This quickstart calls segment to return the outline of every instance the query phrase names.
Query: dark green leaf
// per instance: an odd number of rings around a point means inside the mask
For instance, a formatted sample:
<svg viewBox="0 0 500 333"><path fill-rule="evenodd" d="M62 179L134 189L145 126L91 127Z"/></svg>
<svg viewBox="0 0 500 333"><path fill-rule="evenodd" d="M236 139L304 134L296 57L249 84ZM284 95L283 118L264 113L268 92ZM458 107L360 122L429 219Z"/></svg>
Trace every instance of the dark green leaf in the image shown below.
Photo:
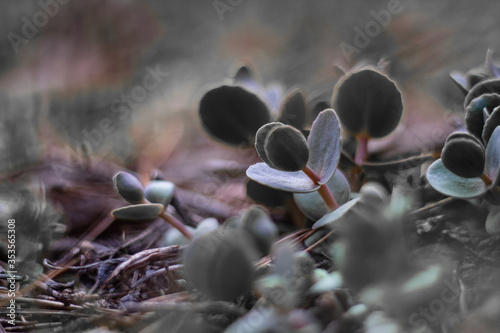
<svg viewBox="0 0 500 333"><path fill-rule="evenodd" d="M261 255L263 256L268 254L274 241L278 234L278 229L267 213L267 212L257 206L253 206L244 212L241 218L241 228L249 233L253 238L255 244Z"/></svg>
<svg viewBox="0 0 500 333"><path fill-rule="evenodd" d="M332 109L328 109L321 112L313 123L311 129L308 139L310 154L308 165L311 169L317 173L320 179L319 183L324 184L328 182L333 175L337 167L341 152L340 148L341 140L340 124L336 114Z"/></svg>
<svg viewBox="0 0 500 333"><path fill-rule="evenodd" d="M489 116L485 121L483 130L482 135L483 142L487 145L493 132L500 124L500 106L499 106L492 111Z"/></svg>
<svg viewBox="0 0 500 333"><path fill-rule="evenodd" d="M307 111L304 96L300 90L296 90L288 95L281 108L280 113L277 120L285 124L290 125L298 129L303 129L305 125Z"/></svg>
<svg viewBox="0 0 500 333"><path fill-rule="evenodd" d="M255 258L251 245L248 241L248 236L240 230L220 229L193 239L183 253L183 263L187 281L195 288L206 295L214 299L230 301L250 291L251 289L254 277L254 268L252 262Z"/></svg>
<svg viewBox="0 0 500 333"><path fill-rule="evenodd" d="M335 86L332 99L333 108L337 113L341 122L345 129L355 136L361 134L368 135L373 138L379 138L387 136L396 128L400 121L403 110L403 106L401 94L395 83L386 76L372 69L364 69L354 72L344 77Z"/></svg>
<svg viewBox="0 0 500 333"><path fill-rule="evenodd" d="M468 178L481 177L485 164L485 152L484 147L480 141L471 134L463 132L456 132L449 135L442 150L441 159L443 164L448 170L461 177Z"/></svg>
<svg viewBox="0 0 500 333"><path fill-rule="evenodd" d="M121 197L130 203L134 204L142 202L144 198L144 190L142 185L136 177L129 173L125 172L118 172L113 178L113 182L115 189Z"/></svg>
<svg viewBox="0 0 500 333"><path fill-rule="evenodd" d="M253 165L248 168L246 172L248 177L260 183L280 190L292 192L310 192L318 189L319 185L314 184L309 177L305 175L302 171L288 172L277 170L270 167L265 163L261 162Z"/></svg>
<svg viewBox="0 0 500 333"><path fill-rule="evenodd" d="M465 98L464 105L464 109L470 104L472 100L484 94L500 93L500 79L490 79L479 82L475 85L474 85Z"/></svg>
<svg viewBox="0 0 500 333"><path fill-rule="evenodd" d="M272 207L285 206L288 201L292 198L292 193L272 188L261 184L249 178L246 184L246 193L248 197L256 203L264 205L268 207Z"/></svg>
<svg viewBox="0 0 500 333"><path fill-rule="evenodd" d="M458 176L445 168L440 158L427 169L427 180L432 187L439 192L446 195L458 198L474 198L483 195L487 189L485 183L479 178L465 178Z"/></svg>
<svg viewBox="0 0 500 333"><path fill-rule="evenodd" d="M300 131L288 125L284 125L280 126L277 126L270 130L266 137L264 145L265 155L270 163L269 165L274 168L279 170L292 172L302 170L306 165L309 159L309 149L307 141Z"/></svg>
<svg viewBox="0 0 500 333"><path fill-rule="evenodd" d="M500 95L496 94L484 94L474 99L473 99L466 109L465 118L466 129L472 134L478 138L482 138L483 129L485 122L483 112L485 108L486 108L490 114L500 103Z"/></svg>
<svg viewBox="0 0 500 333"><path fill-rule="evenodd" d="M284 124L280 122L271 122L260 127L256 133L255 142L255 148L259 156L263 161L269 165L271 165L272 164L268 158L265 149L265 144L267 136L271 130L278 126L283 126Z"/></svg>
<svg viewBox="0 0 500 333"><path fill-rule="evenodd" d="M159 204L139 204L137 205L133 205L120 208L113 211L112 212L113 217L117 219L126 220L144 220L153 219L157 217L162 213L164 209L163 205Z"/></svg>
<svg viewBox="0 0 500 333"><path fill-rule="evenodd" d="M255 134L260 127L270 121L270 115L266 105L254 94L238 86L227 86L225 85L211 90L204 95L200 102L199 110L199 114L202 126L211 136L226 143L237 146L250 146L254 144L254 140Z"/></svg>

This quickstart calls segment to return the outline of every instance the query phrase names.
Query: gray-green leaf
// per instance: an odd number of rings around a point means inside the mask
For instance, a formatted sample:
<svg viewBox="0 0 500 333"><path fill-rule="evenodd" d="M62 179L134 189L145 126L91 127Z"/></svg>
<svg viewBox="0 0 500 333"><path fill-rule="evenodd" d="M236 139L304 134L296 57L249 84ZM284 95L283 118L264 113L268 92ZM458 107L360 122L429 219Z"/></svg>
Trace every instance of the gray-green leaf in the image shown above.
<svg viewBox="0 0 500 333"><path fill-rule="evenodd" d="M152 219L158 217L162 213L164 209L163 205L159 204L139 204L137 205L133 205L120 208L113 211L112 212L113 217L117 219L126 220L145 220Z"/></svg>
<svg viewBox="0 0 500 333"><path fill-rule="evenodd" d="M458 198L474 198L483 195L487 190L486 184L479 177L471 178L464 178L456 175L444 167L444 166L440 158L431 164L427 171L427 180L434 189L443 194Z"/></svg>
<svg viewBox="0 0 500 333"><path fill-rule="evenodd" d="M486 156L485 171L488 176L493 182L493 186L497 186L500 181L499 177L500 161L500 126L497 126L490 138L486 150Z"/></svg>
<svg viewBox="0 0 500 333"><path fill-rule="evenodd" d="M324 216L315 223L312 227L312 229L316 229L324 226L331 223L330 227L333 227L333 223L338 223L344 219L350 216L351 208L358 202L360 198L356 198L344 204L339 207L334 211Z"/></svg>
<svg viewBox="0 0 500 333"><path fill-rule="evenodd" d="M125 172L118 172L113 178L113 182L115 189L121 197L130 203L134 204L142 202L144 198L144 189L142 185L136 177L129 173Z"/></svg>
<svg viewBox="0 0 500 333"><path fill-rule="evenodd" d="M320 113L312 125L308 139L309 149L309 159L308 166L320 176L319 184L324 184L328 182L336 170L340 155L340 148L341 136L339 120L334 110L330 109L326 109Z"/></svg>
<svg viewBox="0 0 500 333"><path fill-rule="evenodd" d="M291 172L287 172L274 169L268 166L266 163L260 162L249 167L246 172L248 177L262 184L269 186L273 188L291 192L310 192L318 189L319 185L314 184L310 178L306 174L301 171Z"/></svg>
<svg viewBox="0 0 500 333"><path fill-rule="evenodd" d="M171 182L167 181L152 181L145 187L145 195L146 199L152 203L156 203L161 204L165 207L169 205L173 197L175 188L175 184Z"/></svg>

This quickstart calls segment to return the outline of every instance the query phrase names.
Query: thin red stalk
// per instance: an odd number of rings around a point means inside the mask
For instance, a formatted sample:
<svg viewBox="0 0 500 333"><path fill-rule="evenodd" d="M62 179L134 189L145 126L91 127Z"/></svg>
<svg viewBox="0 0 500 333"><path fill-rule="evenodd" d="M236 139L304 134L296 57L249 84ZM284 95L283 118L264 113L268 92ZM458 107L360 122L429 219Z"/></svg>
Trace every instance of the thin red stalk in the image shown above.
<svg viewBox="0 0 500 333"><path fill-rule="evenodd" d="M491 179L490 180L489 176L484 173L481 176L481 178L485 183L488 187L489 186L493 183Z"/></svg>
<svg viewBox="0 0 500 333"><path fill-rule="evenodd" d="M338 208L338 205L335 199L326 184L321 185L319 184L320 178L310 167L306 165L302 171L317 185L320 185L318 192L326 204L330 212L331 212Z"/></svg>
<svg viewBox="0 0 500 333"><path fill-rule="evenodd" d="M173 216L169 214L164 211L158 216L168 223L181 232L186 238L191 239L193 238L193 234L189 231L183 223L178 220Z"/></svg>
<svg viewBox="0 0 500 333"><path fill-rule="evenodd" d="M360 135L356 137L358 143L357 147L354 161L357 165L361 165L366 159L368 154L367 147L368 141L368 137L363 135Z"/></svg>

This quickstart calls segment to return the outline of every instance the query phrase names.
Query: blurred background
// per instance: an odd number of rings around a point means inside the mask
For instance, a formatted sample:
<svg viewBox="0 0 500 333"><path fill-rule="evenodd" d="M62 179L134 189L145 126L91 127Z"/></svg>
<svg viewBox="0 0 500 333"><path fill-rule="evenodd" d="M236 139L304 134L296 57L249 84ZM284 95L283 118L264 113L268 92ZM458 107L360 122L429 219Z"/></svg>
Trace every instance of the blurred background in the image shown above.
<svg viewBox="0 0 500 333"><path fill-rule="evenodd" d="M239 152L210 141L201 129L197 116L198 101L207 90L228 80L240 65L249 65L262 85L279 84L285 92L294 88L302 88L309 101L323 100L328 103L335 83L342 75L342 71L366 63L375 65L381 61L403 92L405 107L404 119L398 131L385 139L371 142L370 150L387 157L404 152L427 151L441 146L448 134L461 124L463 95L448 76L452 70L465 71L483 63L487 49L500 49L498 34L500 26L495 14L500 12L500 3L495 1L444 1L434 2L410 0L344 1L234 0L192 1L142 1L120 0L98 1L43 0L39 1L1 1L0 6L0 108L0 174L6 189L23 184L41 183L37 191L45 193L65 209L88 223L119 203L104 205L102 197L95 196L96 187L88 187L89 181L102 180L109 191L112 174L123 167L137 172L141 180L146 181L154 170L184 189L191 191L184 199L197 209L202 201L208 215L225 218L234 213L223 204L238 208L245 202L244 173L247 166L257 160L254 152ZM214 183L213 175L229 167L239 177L236 182L220 180ZM117 199L111 188L107 198ZM218 201L206 201L205 195ZM1 207L13 206L8 202ZM200 202L198 192L204 196Z"/></svg>
<svg viewBox="0 0 500 333"><path fill-rule="evenodd" d="M375 64L382 58L388 62L389 73L404 88L406 108L404 135L389 140L380 149L414 150L438 144L449 128L450 119L441 114L447 110L461 112L461 96L448 77L451 70L463 71L482 63L487 49L499 47L498 31L500 24L496 18L500 5L497 1L442 1L436 2L403 0L397 1L272 1L245 0L187 1L95 1L43 0L39 1L1 1L0 95L2 111L0 115L0 169L4 175L40 162L52 147L81 154L89 154L130 166L136 165L144 151L158 168L183 140L199 133L196 116L197 104L203 92L230 76L238 65L250 64L262 84L281 83L285 90L301 86L309 98L329 95L341 73L337 67L349 68L362 60ZM375 13L386 20L377 32ZM368 26L373 36L358 37L359 31L366 32ZM148 81L151 71L160 73L156 81ZM353 47L349 55L342 51L342 45ZM381 12L392 13L385 19Z"/></svg>

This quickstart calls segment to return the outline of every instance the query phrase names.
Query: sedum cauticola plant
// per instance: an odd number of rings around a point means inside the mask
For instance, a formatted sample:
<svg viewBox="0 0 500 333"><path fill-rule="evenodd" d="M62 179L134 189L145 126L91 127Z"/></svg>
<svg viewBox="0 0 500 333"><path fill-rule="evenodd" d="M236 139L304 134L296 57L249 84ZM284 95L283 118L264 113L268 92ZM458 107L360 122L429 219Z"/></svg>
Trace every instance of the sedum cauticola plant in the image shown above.
<svg viewBox="0 0 500 333"><path fill-rule="evenodd" d="M367 160L368 154L367 147L369 139L373 138L376 139L385 137L395 130L400 122L403 111L403 104L401 94L395 83L385 75L374 69L368 68L355 71L343 77L335 86L332 98L332 106L337 113L343 128L348 134L354 136L358 143L354 161L358 166Z"/></svg>
<svg viewBox="0 0 500 333"><path fill-rule="evenodd" d="M190 239L193 237L192 233L185 225L170 214L165 211L170 203L174 194L175 186L172 182L160 180L153 180L144 188L138 179L130 173L124 172L118 172L113 178L113 182L115 189L121 197L132 205L127 206L114 210L112 214L114 218L124 220L143 220L154 219L160 217L182 233L186 238Z"/></svg>
<svg viewBox="0 0 500 333"><path fill-rule="evenodd" d="M338 203L326 185L334 174L339 160L341 136L339 122L336 114L331 108L321 112L313 123L307 140L301 132L291 126L276 122L264 125L257 131L255 143L256 150L263 162L250 166L246 172L248 177L260 183L280 190L299 193L304 193L317 191L327 206L330 212L338 208Z"/></svg>
<svg viewBox="0 0 500 333"><path fill-rule="evenodd" d="M489 212L486 222L486 230L491 234L500 234L500 192L498 187L500 180L499 172L500 162L500 70L492 61L492 52L488 51L484 67L471 70L464 76L457 73L452 73L452 77L460 86L466 94L464 103L465 115L465 132L455 132L449 135L442 150L441 158L435 161L427 170L427 180L432 187L443 194L456 198L468 199L473 198L483 198Z"/></svg>

